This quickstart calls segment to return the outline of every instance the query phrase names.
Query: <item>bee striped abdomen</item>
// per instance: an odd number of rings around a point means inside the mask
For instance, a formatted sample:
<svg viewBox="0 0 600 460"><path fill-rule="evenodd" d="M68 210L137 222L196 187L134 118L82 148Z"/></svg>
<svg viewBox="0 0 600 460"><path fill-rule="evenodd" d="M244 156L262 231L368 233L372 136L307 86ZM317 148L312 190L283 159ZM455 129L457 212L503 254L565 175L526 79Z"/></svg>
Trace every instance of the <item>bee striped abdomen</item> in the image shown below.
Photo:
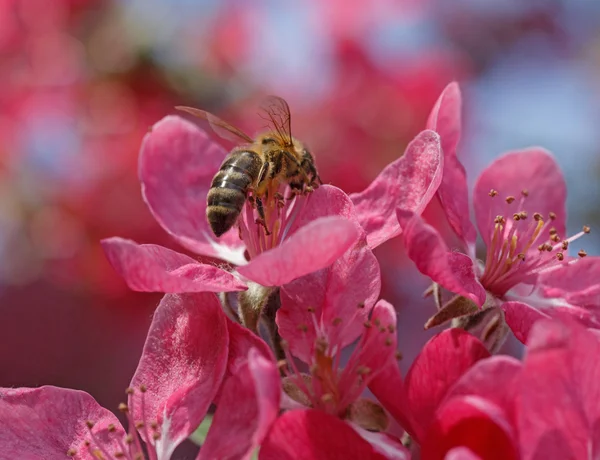
<svg viewBox="0 0 600 460"><path fill-rule="evenodd" d="M235 223L246 201L248 189L258 176L262 163L260 156L256 152L246 149L234 149L223 162L219 171L213 179L207 198L207 218L213 232L218 237L230 229Z"/></svg>

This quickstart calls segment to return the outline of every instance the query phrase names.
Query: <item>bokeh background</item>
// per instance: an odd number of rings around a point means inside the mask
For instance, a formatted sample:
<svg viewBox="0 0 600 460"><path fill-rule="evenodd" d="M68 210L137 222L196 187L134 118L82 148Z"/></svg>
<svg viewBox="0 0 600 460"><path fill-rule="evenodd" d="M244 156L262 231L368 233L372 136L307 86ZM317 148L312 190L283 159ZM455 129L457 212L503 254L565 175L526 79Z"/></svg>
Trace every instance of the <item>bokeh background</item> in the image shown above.
<svg viewBox="0 0 600 460"><path fill-rule="evenodd" d="M452 0L308 0L301 2L274 0L0 0L0 386L32 386L50 384L87 390L104 406L115 409L137 364L151 315L161 295L132 293L106 262L98 240L117 234L141 242L176 247L152 219L141 198L136 169L139 144L148 127L182 103L209 110L253 133L262 125L255 111L262 95L273 93L286 97L292 109L294 134L311 145L323 179L349 192L362 190L386 164L399 156L410 139L420 131L435 100L448 81L459 80L464 94L464 129L460 152L472 183L481 169L502 151L537 144L554 151L567 177L570 231L600 221L598 208L600 159L600 3L592 0ZM407 365L429 335L421 330L423 322L433 311L432 303L420 297L427 283L404 257L401 242L392 240L377 251L384 279L383 295L397 307L400 317L400 346ZM589 253L597 254L600 238L594 230L581 244ZM435 204L426 213L432 222L441 219Z"/></svg>

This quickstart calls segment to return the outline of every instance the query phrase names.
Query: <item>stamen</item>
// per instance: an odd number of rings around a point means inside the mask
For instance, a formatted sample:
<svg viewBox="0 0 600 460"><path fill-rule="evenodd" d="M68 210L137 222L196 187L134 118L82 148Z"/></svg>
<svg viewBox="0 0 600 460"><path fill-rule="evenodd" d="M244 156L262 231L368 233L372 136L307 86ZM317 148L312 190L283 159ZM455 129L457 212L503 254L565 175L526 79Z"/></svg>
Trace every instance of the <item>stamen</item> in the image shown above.
<svg viewBox="0 0 600 460"><path fill-rule="evenodd" d="M578 253L578 255L581 259L582 258L584 257L587 256L587 254L585 250L581 249Z"/></svg>
<svg viewBox="0 0 600 460"><path fill-rule="evenodd" d="M516 198L513 196L507 196L505 200L507 204L512 204L515 200Z"/></svg>
<svg viewBox="0 0 600 460"><path fill-rule="evenodd" d="M488 194L489 196L493 198L497 196L498 195L498 191L497 191L493 189L492 188Z"/></svg>

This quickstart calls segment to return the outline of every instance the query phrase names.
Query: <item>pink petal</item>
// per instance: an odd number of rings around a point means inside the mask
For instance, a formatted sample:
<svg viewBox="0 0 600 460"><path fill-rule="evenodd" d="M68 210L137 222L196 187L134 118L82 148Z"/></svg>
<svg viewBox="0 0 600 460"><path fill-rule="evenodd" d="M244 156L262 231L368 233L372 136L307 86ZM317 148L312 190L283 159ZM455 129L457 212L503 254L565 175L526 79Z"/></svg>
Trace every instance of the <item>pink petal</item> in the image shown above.
<svg viewBox="0 0 600 460"><path fill-rule="evenodd" d="M422 446L421 458L425 460L442 458L457 447L465 447L473 454L478 457L491 460L507 460L520 458L514 431L511 425L504 417L504 412L492 403L481 398L472 396L464 396L449 400L435 415L435 419Z"/></svg>
<svg viewBox="0 0 600 460"><path fill-rule="evenodd" d="M354 428L361 437L370 443L376 451L384 455L387 460L410 460L411 456L409 450L403 446L399 439L384 432L376 432L368 431L352 424L352 428Z"/></svg>
<svg viewBox="0 0 600 460"><path fill-rule="evenodd" d="M450 225L454 231L464 242L467 248L474 248L477 235L474 227L469 218L469 211L468 192L465 169L457 157L456 152L461 135L461 94L459 86L456 82L452 82L444 90L437 101L428 119L427 128L437 132L441 138L441 144L444 157L444 168L442 182L437 192Z"/></svg>
<svg viewBox="0 0 600 460"><path fill-rule="evenodd" d="M317 219L301 228L279 246L260 254L246 265L238 268L238 272L245 277L264 286L280 286L290 282L297 278L329 266L354 244L359 235L357 228L353 222L339 216L331 216Z"/></svg>
<svg viewBox="0 0 600 460"><path fill-rule="evenodd" d="M422 429L416 422L409 406L404 383L397 362L388 362L374 377L368 384L369 389L378 400L390 414L414 439L418 440L422 438Z"/></svg>
<svg viewBox="0 0 600 460"><path fill-rule="evenodd" d="M428 130L420 133L415 138L408 146L404 154L385 168L373 182L363 191L350 196L355 205L359 221L367 233L367 239L370 248L374 248L402 232L395 215L396 208L401 208L419 215L431 200L436 192L442 180L443 158L441 151L440 139L437 133Z"/></svg>
<svg viewBox="0 0 600 460"><path fill-rule="evenodd" d="M317 335L314 325L316 320L329 342L342 348L354 341L363 332L363 325L379 295L381 286L380 269L376 258L366 245L358 245L348 251L330 267L300 278L284 286L281 290L281 307L277 313L277 322L281 336L288 341L292 354L305 362L309 362L313 353L313 348ZM308 307L312 307L315 312L309 312ZM307 326L300 329L299 325Z"/></svg>
<svg viewBox="0 0 600 460"><path fill-rule="evenodd" d="M561 171L551 153L539 147L534 147L528 149L506 153L494 161L482 173L476 182L473 196L476 220L478 228L485 243L489 245L494 226L494 220L496 216L500 215L510 220L515 212L526 211L531 218L535 212L540 213L545 220L549 219L549 212L555 212L556 218L551 224L557 231L560 238L566 237L565 231L566 213L565 205L566 195L566 185ZM525 198L523 206L519 206L522 197L521 193L525 188L529 195ZM516 198L512 204L508 204L504 199L510 195ZM499 195L493 198L488 195L491 189L498 191Z"/></svg>
<svg viewBox="0 0 600 460"><path fill-rule="evenodd" d="M125 433L118 420L110 411L102 407L88 394L82 391L66 389L50 386L44 386L39 388L22 388L14 389L0 388L0 458L11 459L45 460L52 458L68 458L67 451L74 449L78 452L77 459L94 459L89 449L97 449L98 445L94 441L88 448L84 443L92 438L85 422L91 421L95 424L91 432L101 440L105 450L112 454L121 450L118 441L123 439ZM116 427L116 432L106 435L105 431L110 423Z"/></svg>
<svg viewBox="0 0 600 460"><path fill-rule="evenodd" d="M338 385L341 394L351 395L357 383L357 370L359 366L363 366L371 370L368 379L373 379L379 371L384 369L389 363L396 364L395 354L397 349L396 322L396 314L393 306L384 300L379 300L373 309L370 321L370 326L365 329L359 341L341 374ZM354 396L359 397L360 393Z"/></svg>
<svg viewBox="0 0 600 460"><path fill-rule="evenodd" d="M234 459L249 458L265 437L269 428L278 415L281 390L278 370L272 358L263 356L257 349L251 349L246 364L233 375L226 382L206 440L201 449L198 459Z"/></svg>
<svg viewBox="0 0 600 460"><path fill-rule="evenodd" d="M460 446L462 447L457 447L450 449L446 455L444 456L444 460L483 460L479 456L475 454L468 448Z"/></svg>
<svg viewBox="0 0 600 460"><path fill-rule="evenodd" d="M209 293L165 295L155 313L138 367L130 385L137 391L129 398L130 410L136 420L142 419L142 411L148 419L146 425L157 420L162 437L155 443L159 458L169 458L175 448L195 430L204 417L219 388L227 366L228 344L227 319L216 296ZM141 385L147 386L147 392L143 394L139 391ZM143 429L140 434L145 438Z"/></svg>
<svg viewBox="0 0 600 460"><path fill-rule="evenodd" d="M472 366L479 360L491 356L485 346L476 338L463 330L452 328L444 331L430 339L413 363L405 379L405 385L409 406L416 421L422 430L426 430L433 419L434 414L438 406L454 383Z"/></svg>
<svg viewBox="0 0 600 460"><path fill-rule="evenodd" d="M419 215L398 211L398 219L404 230L403 236L408 256L416 265L419 271L449 291L459 294L475 302L478 306L482 306L486 298L485 290L476 277L474 271L473 262L467 255L456 252L450 252L441 235L431 226L426 223Z"/></svg>
<svg viewBox="0 0 600 460"><path fill-rule="evenodd" d="M290 231L290 235L294 233L298 230L321 217L334 216L343 217L355 223L357 229L361 234L364 232L357 217L353 203L347 194L340 189L334 186L325 184L319 187L307 197L305 206L294 221Z"/></svg>
<svg viewBox="0 0 600 460"><path fill-rule="evenodd" d="M589 305L600 305L600 278L598 275L600 272L600 257L588 256L550 272L542 273L537 280L544 286L545 295L549 297L559 297L567 299L571 303L584 306Z"/></svg>
<svg viewBox="0 0 600 460"><path fill-rule="evenodd" d="M518 360L509 356L498 355L478 361L460 377L447 394L445 400L458 396L478 396L497 405L506 415L507 420L512 420L513 412L513 402L519 388L522 363Z"/></svg>
<svg viewBox="0 0 600 460"><path fill-rule="evenodd" d="M597 336L571 320L561 324L557 321L545 320L537 323L531 331L521 379L519 398L517 402L518 427L523 458L597 458L600 454L600 386L600 367L597 360L600 355L600 342Z"/></svg>
<svg viewBox="0 0 600 460"><path fill-rule="evenodd" d="M294 410L285 413L276 420L263 443L259 453L259 460L295 460L301 458L307 460L362 459L383 459L387 458L380 454L345 422L336 417L320 411L309 409L311 410Z"/></svg>
<svg viewBox="0 0 600 460"><path fill-rule="evenodd" d="M139 163L139 176L142 183L143 196L152 213L161 226L184 246L193 252L226 260L236 264L246 263L243 257L244 249L236 230L231 230L219 239L214 237L206 219L206 197L213 177L217 172L227 153L224 149L210 139L207 133L188 121L176 116L167 116L153 126L152 130L145 136L141 149Z"/></svg>
<svg viewBox="0 0 600 460"><path fill-rule="evenodd" d="M101 244L110 263L124 279L129 287L134 291L175 293L182 292L226 292L246 290L247 286L233 275L226 271L211 265L199 263L192 258L161 246L149 244L139 245L133 241L116 237L102 240Z"/></svg>
<svg viewBox="0 0 600 460"><path fill-rule="evenodd" d="M270 348L264 340L243 326L228 319L227 324L229 339L229 348L228 361L226 373L226 377L233 374L237 373L239 369L247 364L248 358L248 354L251 349L255 349L263 356L268 357L272 357L272 353Z"/></svg>
<svg viewBox="0 0 600 460"><path fill-rule="evenodd" d="M549 318L549 316L541 311L525 303L516 301L502 303L501 307L505 315L505 319L507 324L513 332L516 338L523 343L526 343L531 328L536 321Z"/></svg>

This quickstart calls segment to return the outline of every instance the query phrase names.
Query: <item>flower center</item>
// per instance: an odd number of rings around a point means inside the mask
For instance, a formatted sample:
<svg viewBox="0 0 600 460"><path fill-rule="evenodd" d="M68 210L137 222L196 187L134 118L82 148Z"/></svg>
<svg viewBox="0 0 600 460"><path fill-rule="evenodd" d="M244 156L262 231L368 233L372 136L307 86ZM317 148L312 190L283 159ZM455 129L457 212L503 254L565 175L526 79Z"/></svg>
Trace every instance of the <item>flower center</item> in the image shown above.
<svg viewBox="0 0 600 460"><path fill-rule="evenodd" d="M250 195L247 200L239 220L239 236L246 244L250 259L265 251L280 245L288 235L291 227L297 217L305 206L311 192L298 193L293 191L287 184L274 181L261 198Z"/></svg>
<svg viewBox="0 0 600 460"><path fill-rule="evenodd" d="M591 231L586 225L578 234L565 238L551 224L557 217L554 211L545 216L538 212L529 212L526 208L527 198L530 193L526 190L522 190L519 201L513 196L509 196L504 199L513 213L509 215L495 215L487 249L485 265L480 280L486 290L497 296L501 296L514 286L521 283L534 284L538 274L556 269L566 264L576 263L578 259L568 260L566 254L569 244ZM492 190L488 193L491 199L498 199L498 191ZM578 254L580 258L587 254L582 249Z"/></svg>
<svg viewBox="0 0 600 460"><path fill-rule="evenodd" d="M126 403L119 404L119 410L126 415L128 419L129 431L124 437L113 423L109 425L98 433L93 430L95 423L89 419L86 423L90 437L84 443L91 457L101 460L125 459L130 460L144 460L144 451L138 433L142 433L146 440L148 456L150 460L157 460L157 454L154 444L161 438L158 423L147 418L145 403L145 394L148 389L143 384L139 388L140 395L139 402L139 418L134 418L132 411ZM71 449L67 452L68 456L73 457L79 453L75 449ZM131 396L137 391L132 388L127 388L126 393ZM119 447L117 451L111 450L115 440Z"/></svg>
<svg viewBox="0 0 600 460"><path fill-rule="evenodd" d="M319 409L344 419L349 417L352 413L351 406L358 400L370 381L375 376L378 369L371 369L363 364L361 357L362 351L366 348L369 337L367 331L372 328L376 328L378 334L386 335L395 333L395 329L381 325L379 320L364 322L364 330L353 352L345 366L341 367L341 355L342 343L332 343L329 337L342 337L340 335L329 333L323 328L318 326L316 316L313 308L309 308L317 334L313 347L313 356L309 363L309 375L299 372L287 343L283 343L286 354L286 360L285 364L289 366L289 373L286 365L283 369L285 376L284 390L293 399L307 406ZM333 327L345 328L341 318L337 318L332 321ZM306 324L300 324L299 330L305 332L309 329ZM357 309L365 308L362 302ZM391 344L391 340L384 343Z"/></svg>

